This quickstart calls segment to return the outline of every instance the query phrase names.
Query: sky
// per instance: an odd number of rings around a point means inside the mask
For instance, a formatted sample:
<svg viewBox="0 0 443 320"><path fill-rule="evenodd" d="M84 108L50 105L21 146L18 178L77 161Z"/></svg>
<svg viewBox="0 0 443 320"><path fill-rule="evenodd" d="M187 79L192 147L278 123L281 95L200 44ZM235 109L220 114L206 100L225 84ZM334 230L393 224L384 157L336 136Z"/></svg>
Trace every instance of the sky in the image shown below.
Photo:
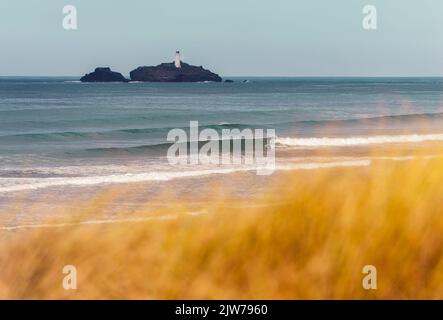
<svg viewBox="0 0 443 320"><path fill-rule="evenodd" d="M185 62L203 66L223 76L443 76L443 1L439 0L233 0L130 0L126 1L92 0L0 0L0 75L80 76L99 66L107 66L126 75L136 67L173 61L175 50L181 50ZM73 5L77 8L78 30L64 30L62 23L64 16L62 10L65 5ZM365 30L362 25L364 15L362 11L365 5L374 5L377 9L377 30Z"/></svg>

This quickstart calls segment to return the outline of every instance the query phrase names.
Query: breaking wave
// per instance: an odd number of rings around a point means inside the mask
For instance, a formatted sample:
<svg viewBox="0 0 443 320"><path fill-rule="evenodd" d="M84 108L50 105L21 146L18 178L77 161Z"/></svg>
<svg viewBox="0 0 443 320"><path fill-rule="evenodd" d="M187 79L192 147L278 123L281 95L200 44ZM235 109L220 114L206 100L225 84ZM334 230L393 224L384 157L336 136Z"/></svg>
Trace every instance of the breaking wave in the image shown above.
<svg viewBox="0 0 443 320"><path fill-rule="evenodd" d="M295 138L289 137L281 138L277 138L276 141L277 146L290 147L337 147L360 146L384 144L411 143L416 143L434 141L443 141L443 134L411 134L409 135L384 135L360 137L345 137L341 138L337 137L328 137L316 138L312 137L308 138Z"/></svg>
<svg viewBox="0 0 443 320"><path fill-rule="evenodd" d="M168 181L178 179L198 177L221 174L229 174L237 172L243 172L259 170L264 168L255 166L239 166L241 167L216 168L201 170L177 171L157 171L144 173L124 174L107 175L103 176L43 178L0 178L0 194L23 191L35 190L53 187L67 187L71 186L76 187L92 186L108 184L116 184L135 183L155 181ZM348 160L346 161L341 161L317 163L304 163L277 165L275 170L311 170L325 168L360 166L370 166L371 160Z"/></svg>

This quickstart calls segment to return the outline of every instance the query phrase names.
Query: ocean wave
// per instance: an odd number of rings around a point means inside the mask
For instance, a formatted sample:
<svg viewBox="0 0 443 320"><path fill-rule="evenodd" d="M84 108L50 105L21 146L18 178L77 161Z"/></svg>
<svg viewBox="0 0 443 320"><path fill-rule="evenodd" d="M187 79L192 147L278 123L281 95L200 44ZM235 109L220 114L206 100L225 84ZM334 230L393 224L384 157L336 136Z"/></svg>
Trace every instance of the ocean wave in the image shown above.
<svg viewBox="0 0 443 320"><path fill-rule="evenodd" d="M217 168L201 170L177 171L160 171L144 173L128 174L121 174L101 176L77 177L55 178L37 178L33 179L23 178L0 178L0 194L24 191L29 191L54 187L82 187L111 184L121 184L147 182L155 182L168 181L177 179L203 177L212 175L229 174L237 172L244 172L260 170L266 168L255 166L238 166L240 167ZM277 165L275 171L309 170L340 167L350 167L369 166L372 161L364 159L365 160L353 160L332 162L287 164Z"/></svg>
<svg viewBox="0 0 443 320"><path fill-rule="evenodd" d="M291 122L281 123L288 126L293 125L313 125L324 126L336 124L357 123L363 122L368 123L380 123L396 121L406 122L413 121L436 120L443 120L443 113L413 113L409 114L387 115L380 116L370 117L364 117L344 119L335 119L313 120L304 120Z"/></svg>
<svg viewBox="0 0 443 320"><path fill-rule="evenodd" d="M154 133L162 134L166 137L167 132L173 129L177 129L175 127L159 127L157 128L129 128L104 131L76 131L54 132L44 132L28 133L8 135L1 135L0 140L21 140L25 141L32 140L50 141L55 140L68 140L89 139L100 138L104 139L109 138L127 138L132 136L141 135L156 134ZM228 129L237 129L254 128L254 126L238 123L221 123L217 124L214 124L199 126L199 130L208 129L213 129L217 130ZM178 129L189 130L189 127L178 127Z"/></svg>
<svg viewBox="0 0 443 320"><path fill-rule="evenodd" d="M166 151L174 144L171 142L164 142L166 143L151 144L145 145L141 145L129 147L114 147L94 148L90 148L79 151L71 152L66 152L65 154L72 156L109 156L123 154L144 154L150 152L154 155L163 152L164 156Z"/></svg>
<svg viewBox="0 0 443 320"><path fill-rule="evenodd" d="M327 128L331 126L339 126L349 124L358 124L363 122L366 124L382 124L386 122L399 121L403 122L418 121L443 120L443 113L417 113L415 114L389 115L376 117L368 117L345 119L306 120L298 121L271 123L259 126L247 123L237 123L221 122L214 124L203 125L199 126L200 130L207 129L214 129L220 131L223 129L238 129L242 130L248 128L254 129L259 127L266 128L287 128L307 127L311 126ZM113 130L81 131L62 131L40 132L29 132L14 134L6 134L0 135L0 141L15 141L19 142L36 141L68 141L98 139L134 138L138 135L142 136L153 135L165 136L168 132L176 127L152 127L150 128L125 128ZM185 130L189 130L188 125L176 128Z"/></svg>
<svg viewBox="0 0 443 320"><path fill-rule="evenodd" d="M175 143L171 142L161 142L163 143L141 145L126 147L115 147L93 148L85 149L81 151L70 152L66 152L67 155L74 156L107 156L127 154L141 154L162 155L166 155L167 150ZM229 139L224 139L212 140L219 142L219 150L222 151L224 147L220 144L224 141L241 141L241 152L245 152L245 141L252 141L254 144L261 143L265 146L269 142L269 138L264 138L258 139L254 138L250 139L246 139L240 136L234 136ZM198 141L198 149L200 149L209 141L203 140ZM191 142L183 142L182 144L187 146L186 150L190 150ZM230 149L233 153L233 145L230 143Z"/></svg>
<svg viewBox="0 0 443 320"><path fill-rule="evenodd" d="M128 163L127 162L123 165L111 164L95 165L78 165L56 166L40 166L24 167L10 166L0 167L0 178L43 178L66 177L95 176L113 174L125 174L135 172L134 170L136 170L152 164Z"/></svg>
<svg viewBox="0 0 443 320"><path fill-rule="evenodd" d="M276 145L286 147L337 147L362 146L384 144L413 143L436 141L443 141L443 134L411 134L409 135L382 135L378 136L356 137L332 138L328 137L316 138L313 137L309 138L293 138L289 137L276 139Z"/></svg>

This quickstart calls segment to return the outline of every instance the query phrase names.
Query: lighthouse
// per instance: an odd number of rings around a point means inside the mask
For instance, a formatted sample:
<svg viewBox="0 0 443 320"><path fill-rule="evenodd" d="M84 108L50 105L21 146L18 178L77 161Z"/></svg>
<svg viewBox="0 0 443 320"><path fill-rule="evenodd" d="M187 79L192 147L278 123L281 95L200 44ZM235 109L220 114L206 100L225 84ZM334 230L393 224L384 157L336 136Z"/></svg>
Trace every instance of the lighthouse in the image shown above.
<svg viewBox="0 0 443 320"><path fill-rule="evenodd" d="M175 61L174 63L176 68L181 68L181 62L180 51L176 51L175 57Z"/></svg>

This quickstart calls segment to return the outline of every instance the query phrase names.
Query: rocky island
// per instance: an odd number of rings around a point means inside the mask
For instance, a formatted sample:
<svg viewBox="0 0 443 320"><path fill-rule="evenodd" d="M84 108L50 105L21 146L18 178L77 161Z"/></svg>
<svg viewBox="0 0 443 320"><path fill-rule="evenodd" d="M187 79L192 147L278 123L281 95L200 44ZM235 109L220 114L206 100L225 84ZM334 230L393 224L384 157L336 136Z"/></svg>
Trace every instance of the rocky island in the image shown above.
<svg viewBox="0 0 443 320"><path fill-rule="evenodd" d="M107 67L103 67L99 68L96 68L94 72L87 74L80 79L81 82L128 82L128 80L120 73L111 71L111 69Z"/></svg>
<svg viewBox="0 0 443 320"><path fill-rule="evenodd" d="M130 77L132 81L147 82L222 82L222 78L217 74L205 69L201 66L195 66L181 62L180 52L176 51L175 61L169 63L165 63L155 66L146 66L140 67L130 72ZM87 74L79 80L83 82L129 82L121 73L111 71L111 69L107 67L96 68L94 72Z"/></svg>
<svg viewBox="0 0 443 320"><path fill-rule="evenodd" d="M163 63L157 66L150 66L140 67L130 72L130 77L132 81L155 82L203 82L207 81L214 82L221 82L222 78L218 75L210 71L205 69L201 66L193 66L182 62L180 67L176 67L175 63Z"/></svg>
<svg viewBox="0 0 443 320"><path fill-rule="evenodd" d="M214 82L221 82L222 78L218 75L210 71L205 69L201 66L195 66L181 62L180 52L176 50L175 61L171 63L165 63L155 66L148 66L140 67L130 72L131 81L154 82L207 82L205 81Z"/></svg>

